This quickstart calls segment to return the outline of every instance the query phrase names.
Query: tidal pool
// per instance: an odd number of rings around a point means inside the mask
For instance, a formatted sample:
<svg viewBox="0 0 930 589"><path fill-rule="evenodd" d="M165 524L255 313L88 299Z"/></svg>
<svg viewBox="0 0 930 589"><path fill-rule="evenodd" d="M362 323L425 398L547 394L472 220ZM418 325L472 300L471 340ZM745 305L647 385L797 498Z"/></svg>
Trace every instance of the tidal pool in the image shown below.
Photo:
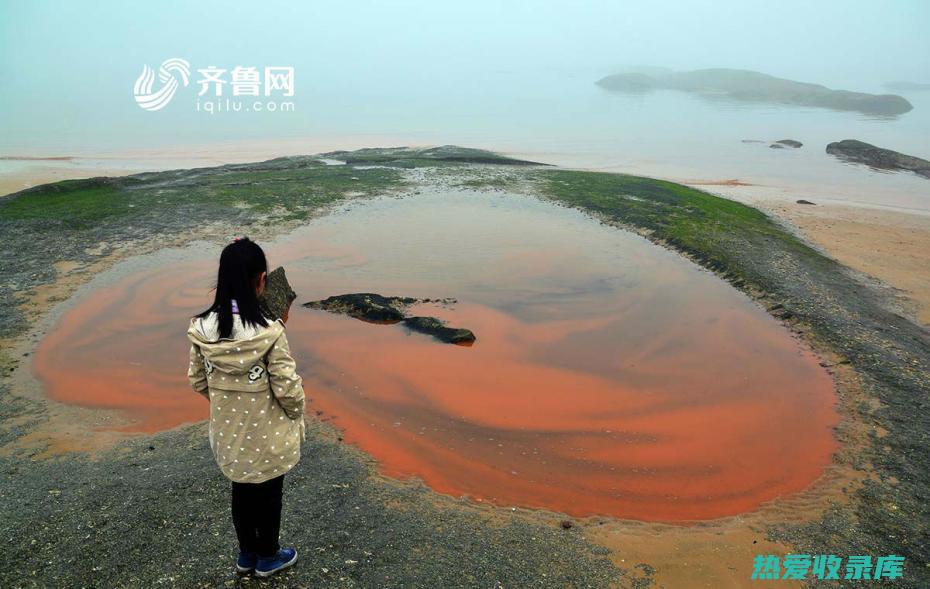
<svg viewBox="0 0 930 589"><path fill-rule="evenodd" d="M375 325L294 305L287 333L305 381L309 414L319 411L344 431L344 438L372 455L388 477L418 477L436 491L507 505L549 508L576 516L599 514L650 521L702 520L737 514L809 486L831 460L837 416L831 379L806 347L742 293L690 262L635 235L600 224L582 213L521 196L448 191L399 199L379 198L321 218L265 247L271 267L284 264L301 302L352 291L459 300L450 308L426 304L414 311L474 330L478 341L471 347L445 345L396 325ZM187 249L182 258L132 269L117 265L107 283L74 303L39 345L32 367L52 399L83 406L121 409L133 420L128 430L150 432L207 417L207 403L186 385L188 317L209 304L218 248ZM309 455L299 468L314 468Z"/></svg>

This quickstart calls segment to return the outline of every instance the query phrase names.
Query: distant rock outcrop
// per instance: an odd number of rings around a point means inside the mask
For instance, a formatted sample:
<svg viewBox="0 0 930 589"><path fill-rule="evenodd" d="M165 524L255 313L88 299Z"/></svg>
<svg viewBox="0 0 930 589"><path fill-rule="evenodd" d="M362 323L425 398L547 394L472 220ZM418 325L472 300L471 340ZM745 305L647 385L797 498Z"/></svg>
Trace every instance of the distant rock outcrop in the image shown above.
<svg viewBox="0 0 930 589"><path fill-rule="evenodd" d="M774 142L773 145L780 145L789 147L794 148L801 148L803 145L803 143L799 141L791 139L785 139L779 140Z"/></svg>
<svg viewBox="0 0 930 589"><path fill-rule="evenodd" d="M872 145L858 140L849 139L827 144L826 152L846 161L863 164L876 169L899 171L909 171L926 178L930 178L930 161Z"/></svg>
<svg viewBox="0 0 930 589"><path fill-rule="evenodd" d="M423 164L434 164L438 162L516 166L547 166L548 164L512 158L489 151L452 145L426 148L406 147L382 148L365 148L352 151L336 151L320 154L319 157L355 165L392 165L406 167L416 167Z"/></svg>
<svg viewBox="0 0 930 589"><path fill-rule="evenodd" d="M706 69L684 72L633 72L609 75L596 83L607 90L639 93L659 89L671 89L696 93L710 97L717 97L746 102L764 102L817 107L876 115L894 116L911 111L913 107L904 97L896 95L879 95L831 89L821 85L788 80L749 70L723 69Z"/></svg>
<svg viewBox="0 0 930 589"><path fill-rule="evenodd" d="M401 323L410 330L428 335L442 342L463 345L471 345L476 339L474 333L467 329L447 327L442 320L433 317L421 316L408 317L406 313L411 305L419 303L435 303L445 305L456 303L454 299L421 299L409 297L384 296L374 293L352 293L332 296L322 300L303 303L304 307L327 311L332 313L343 314L367 322L383 324L392 324Z"/></svg>

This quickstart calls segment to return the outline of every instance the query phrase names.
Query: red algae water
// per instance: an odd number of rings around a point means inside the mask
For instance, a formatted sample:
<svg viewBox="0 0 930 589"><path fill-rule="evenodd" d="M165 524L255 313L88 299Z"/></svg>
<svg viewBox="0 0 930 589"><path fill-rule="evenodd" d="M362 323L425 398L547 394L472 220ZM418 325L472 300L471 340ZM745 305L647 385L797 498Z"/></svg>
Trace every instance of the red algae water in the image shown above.
<svg viewBox="0 0 930 589"><path fill-rule="evenodd" d="M315 221L280 241L265 245L271 266L284 264L301 302L350 291L459 300L450 308L421 304L414 313L437 316L474 331L478 339L472 347L445 345L396 325L375 325L294 305L287 333L305 383L309 413L320 411L344 431L344 438L372 455L388 477L418 477L435 490L500 504L547 508L577 516L599 514L650 521L702 520L737 514L810 486L831 460L837 416L831 379L803 345L750 300L715 276L637 236L599 224L582 214L525 197L451 193L372 201ZM199 249L167 261L154 258L135 269L116 267L105 282L72 305L40 344L33 365L49 396L64 403L123 410L132 421L126 430L151 432L207 417L207 403L187 386L187 317L208 305L218 249ZM312 455L298 468L312 468Z"/></svg>

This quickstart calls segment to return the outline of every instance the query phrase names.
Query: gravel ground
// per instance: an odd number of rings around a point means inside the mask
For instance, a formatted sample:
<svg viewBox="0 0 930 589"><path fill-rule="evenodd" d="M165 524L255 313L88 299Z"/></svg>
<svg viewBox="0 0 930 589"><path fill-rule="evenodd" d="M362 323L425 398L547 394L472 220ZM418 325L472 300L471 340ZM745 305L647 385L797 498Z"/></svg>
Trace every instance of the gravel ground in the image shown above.
<svg viewBox="0 0 930 589"><path fill-rule="evenodd" d="M343 443L328 425L313 421L298 466L286 476L282 542L299 547L299 561L291 570L266 580L238 576L233 569L236 541L229 512L229 483L218 471L210 453L204 423L130 441L92 459L84 456L34 461L23 455L0 458L0 469L6 482L0 491L0 534L6 546L0 558L0 587L331 587L426 588L449 587L600 587L640 585L611 564L604 550L587 543L578 527L563 529L556 518L541 518L527 512L478 506L435 494L419 484L391 481L378 476L364 454ZM9 394L3 390L4 406L9 414ZM22 415L23 406L11 410Z"/></svg>

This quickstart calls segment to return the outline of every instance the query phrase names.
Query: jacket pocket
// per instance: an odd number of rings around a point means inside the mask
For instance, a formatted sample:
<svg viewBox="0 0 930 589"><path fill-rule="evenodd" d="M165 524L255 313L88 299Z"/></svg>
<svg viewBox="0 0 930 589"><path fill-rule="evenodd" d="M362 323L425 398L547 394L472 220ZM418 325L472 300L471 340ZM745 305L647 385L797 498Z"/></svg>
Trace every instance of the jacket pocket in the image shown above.
<svg viewBox="0 0 930 589"><path fill-rule="evenodd" d="M257 381L250 382L248 378L241 375L220 375L210 379L209 388L213 391L220 392L253 393L270 393L270 387L267 378ZM225 379L221 378L225 376Z"/></svg>

